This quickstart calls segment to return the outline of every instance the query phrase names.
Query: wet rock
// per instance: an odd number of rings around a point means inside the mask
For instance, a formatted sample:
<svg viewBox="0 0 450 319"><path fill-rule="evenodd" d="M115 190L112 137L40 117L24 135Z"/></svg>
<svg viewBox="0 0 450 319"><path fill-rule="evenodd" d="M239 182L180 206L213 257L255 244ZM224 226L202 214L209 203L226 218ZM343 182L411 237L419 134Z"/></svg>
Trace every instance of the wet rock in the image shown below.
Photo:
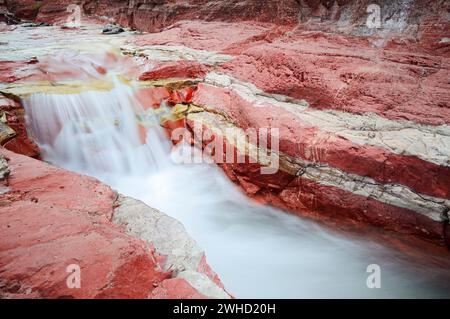
<svg viewBox="0 0 450 319"><path fill-rule="evenodd" d="M298 3L294 0L285 0L281 2L273 0L267 1L252 0L227 2L214 0L191 1L188 6L184 0L178 0L169 2L159 1L152 1L147 3L124 1L100 0L102 1L87 1L83 6L84 11L88 14L100 17L111 17L119 24L145 31L158 31L180 20L199 20L203 20L248 21L268 22L284 24L295 24L298 20ZM77 2L68 0L62 1L44 0L38 5L33 0L19 0L15 1L7 1L7 8L18 16L28 19L38 18L47 21L53 21L69 14L66 12L68 4Z"/></svg>
<svg viewBox="0 0 450 319"><path fill-rule="evenodd" d="M18 18L29 21L35 19L37 16L41 7L42 3L32 0L22 0L14 1L6 0L5 2L7 10L13 14Z"/></svg>
<svg viewBox="0 0 450 319"><path fill-rule="evenodd" d="M443 13L448 11L449 2L420 0L410 1L399 1L381 0L376 3L381 7L380 28L371 28L366 25L368 5L374 4L372 0L352 1L334 1L312 0L305 1L287 0L280 1L238 0L227 1L209 0L190 1L188 6L184 0L164 1L139 2L104 0L98 1L87 1L83 6L84 13L99 17L108 17L125 26L140 30L154 32L160 31L180 21L187 20L195 20L240 22L256 24L269 23L286 26L296 26L299 22L304 30L321 30L327 32L337 32L364 37L377 36L384 38L400 34L407 35L410 39L414 39L418 33L433 37L438 36L442 38L448 30L446 26L446 19ZM69 4L78 2L67 0L61 1L45 0L37 2L32 0L5 1L7 9L18 17L30 20L37 18L41 21L52 21L65 19L70 13L66 11ZM423 41L435 49L439 47L435 41Z"/></svg>
<svg viewBox="0 0 450 319"><path fill-rule="evenodd" d="M446 65L448 58L431 56L420 47L415 47L413 52L408 51L413 48L383 49L374 48L369 42L360 39L320 33L309 33L299 32L290 36L289 45L284 44L284 39L250 47L235 59L222 65L222 72L232 74L240 80L253 83L262 91L286 95L296 99L305 99L313 107L320 109L331 109L360 114L372 112L392 120L407 120L424 124L438 125L450 123L450 108L448 102L448 94L450 86L443 80L449 76ZM411 93L418 92L413 99ZM376 55L381 57L378 61Z"/></svg>
<svg viewBox="0 0 450 319"><path fill-rule="evenodd" d="M147 88L139 88L136 93L136 97L145 110L151 108L155 109L160 107L162 103L170 97L170 92L167 88L163 87L149 87Z"/></svg>
<svg viewBox="0 0 450 319"><path fill-rule="evenodd" d="M215 85L199 84L193 99L194 104L206 107L222 114L232 122L245 129L250 127L256 129L272 127L279 129L280 139L279 150L295 158L302 158L308 161L330 165L350 173L369 177L381 183L396 183L404 185L420 193L443 198L450 198L450 171L447 161L450 154L450 149L434 147L429 148L416 147L422 145L450 144L448 126L433 126L425 127L407 122L392 122L372 114L360 116L332 111L317 111L298 101L289 102L282 96L266 94L250 83L243 83L226 76L207 76L207 81ZM367 133L375 133L377 138L370 137ZM361 128L362 124L368 128Z"/></svg>
<svg viewBox="0 0 450 319"><path fill-rule="evenodd" d="M194 91L195 93L195 88L191 87L186 87L186 88L178 90L172 91L170 97L168 101L169 104L174 105L181 103L183 103L188 104L192 102Z"/></svg>
<svg viewBox="0 0 450 319"><path fill-rule="evenodd" d="M26 23L21 23L21 26L24 27L34 28L39 27L44 27L51 26L51 24L46 22L24 22Z"/></svg>
<svg viewBox="0 0 450 319"><path fill-rule="evenodd" d="M156 46L158 45L165 46L168 51L172 46L184 47L186 53L191 53L190 56L194 56L195 51L188 51L187 48L206 51L204 55L214 52L219 53L228 53L234 49L238 48L242 50L255 41L264 41L273 33L273 29L277 29L281 27L274 25L258 25L242 23L229 23L218 21L180 21L170 27L157 33L144 33L129 42L136 45L137 49L145 49L146 46L152 45ZM215 60L220 61L217 57ZM203 36L199 37L200 33ZM173 55L177 54L174 51Z"/></svg>
<svg viewBox="0 0 450 319"><path fill-rule="evenodd" d="M26 291L32 291L35 297L55 298L69 296L77 298L114 297L146 297L147 293L152 290L152 283L163 280L166 275L158 269L151 252L148 247L122 233L108 222L115 195L112 190L93 179L56 169L42 162L2 150L2 154L9 157L11 173L9 180L10 192L2 196L5 203L1 208L1 224L5 226L1 233L0 264L4 286L0 289L3 297L27 297ZM67 268L74 263L80 267L81 283L80 289L72 289L66 284Z"/></svg>
<svg viewBox="0 0 450 319"><path fill-rule="evenodd" d="M116 25L110 24L109 24L105 26L102 31L103 34L116 34L124 32L124 29L121 27Z"/></svg>
<svg viewBox="0 0 450 319"><path fill-rule="evenodd" d="M6 124L2 121L0 121L0 145L2 145L8 141L15 136L16 136L16 132L12 129ZM5 113L2 114L5 115Z"/></svg>
<svg viewBox="0 0 450 319"><path fill-rule="evenodd" d="M27 62L29 64L35 64L39 62L39 61L37 57L34 56L30 58Z"/></svg>

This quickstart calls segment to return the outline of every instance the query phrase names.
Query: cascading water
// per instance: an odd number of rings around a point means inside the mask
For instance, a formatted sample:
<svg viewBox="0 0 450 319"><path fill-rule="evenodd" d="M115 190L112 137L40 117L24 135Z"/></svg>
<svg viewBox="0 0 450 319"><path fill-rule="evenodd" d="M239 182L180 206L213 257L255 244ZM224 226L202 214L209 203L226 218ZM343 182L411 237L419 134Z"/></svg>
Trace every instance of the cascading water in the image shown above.
<svg viewBox="0 0 450 319"><path fill-rule="evenodd" d="M97 177L123 194L137 198L180 220L191 234L205 250L209 264L219 274L227 289L237 297L301 298L316 297L444 297L449 295L449 287L439 279L445 269L425 267L411 264L400 254L366 239L346 238L316 224L271 208L255 204L246 199L216 166L203 164L191 165L174 163L171 159L170 144L165 138L155 119L147 134L146 144L141 143L137 126L144 112L134 97L134 89L116 79L114 89L108 92L97 92L93 91L70 95L36 94L24 102L28 119L29 130L41 147L44 159L58 166ZM368 289L366 282L369 275L366 271L369 264L378 264L381 268L381 289Z"/></svg>

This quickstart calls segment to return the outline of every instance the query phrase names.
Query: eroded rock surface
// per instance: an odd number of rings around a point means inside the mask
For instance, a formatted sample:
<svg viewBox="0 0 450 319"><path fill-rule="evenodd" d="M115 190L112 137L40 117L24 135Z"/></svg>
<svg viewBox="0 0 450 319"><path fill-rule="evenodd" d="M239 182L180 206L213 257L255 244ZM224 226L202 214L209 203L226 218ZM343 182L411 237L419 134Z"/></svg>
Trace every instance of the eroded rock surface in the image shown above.
<svg viewBox="0 0 450 319"><path fill-rule="evenodd" d="M34 297L57 298L141 298L156 297L187 298L191 297L216 298L228 297L221 287L218 279L215 284L200 267L181 269L181 259L195 259L200 264L203 256L201 251L178 223L163 214L129 198L121 197L117 203L117 194L107 186L92 178L58 169L47 164L6 150L2 148L0 164L1 177L0 214L0 273L0 295L4 298L27 298ZM68 285L68 269L74 265L80 269L80 288ZM135 220L141 220L149 229L136 229ZM127 235L122 227L113 223L112 219L127 226ZM176 276L169 265L176 265ZM141 238L140 231L148 235ZM185 244L177 245L181 238ZM159 233L148 236L153 230ZM183 276L188 269L191 273ZM203 278L200 285L197 279Z"/></svg>

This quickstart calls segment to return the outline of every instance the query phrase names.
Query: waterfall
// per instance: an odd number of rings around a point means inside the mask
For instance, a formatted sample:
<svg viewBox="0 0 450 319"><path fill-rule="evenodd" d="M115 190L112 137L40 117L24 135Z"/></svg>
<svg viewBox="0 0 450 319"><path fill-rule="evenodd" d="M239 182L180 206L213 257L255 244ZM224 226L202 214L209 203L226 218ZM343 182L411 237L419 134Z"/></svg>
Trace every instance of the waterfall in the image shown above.
<svg viewBox="0 0 450 319"><path fill-rule="evenodd" d="M89 91L78 94L36 94L24 101L30 135L34 137L41 149L45 159L53 163L76 171L80 171L95 175L96 173L138 175L151 169L159 170L170 164L167 159L169 152L168 141L166 141L156 119L150 118L153 125L149 131L147 144L143 144L140 138L138 130L138 118L143 116L144 112L134 95L134 91L131 86L121 83L117 77L113 78L114 88L109 92L101 92Z"/></svg>
<svg viewBox="0 0 450 319"><path fill-rule="evenodd" d="M431 297L448 296L448 287L442 286L439 275L443 270L410 263L402 255L365 238L349 238L307 220L264 206L252 203L233 185L215 165L200 164L192 165L172 163L170 155L170 145L151 110L146 113L134 97L135 88L114 78L114 88L108 92L89 91L76 94L34 94L24 101L29 132L40 146L44 160L61 167L96 177L126 195L135 197L181 221L206 252L208 262L219 275L229 291L237 297L259 298L358 297L364 298L387 297ZM367 267L372 264L380 265L382 288L370 289L366 286ZM144 142L138 128L144 117L150 124Z"/></svg>

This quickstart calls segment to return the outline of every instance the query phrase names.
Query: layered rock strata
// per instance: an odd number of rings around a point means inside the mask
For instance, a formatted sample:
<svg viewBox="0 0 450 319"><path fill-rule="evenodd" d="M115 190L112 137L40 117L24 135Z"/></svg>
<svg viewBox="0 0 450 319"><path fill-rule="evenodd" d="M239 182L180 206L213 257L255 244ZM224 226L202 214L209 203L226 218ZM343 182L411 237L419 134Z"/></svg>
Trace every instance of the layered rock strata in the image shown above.
<svg viewBox="0 0 450 319"><path fill-rule="evenodd" d="M218 278L208 266L203 252L187 234L179 222L133 199L115 193L111 188L92 178L59 169L42 162L2 149L0 151L1 192L0 201L1 238L0 253L0 296L4 298L208 298L229 298ZM79 274L79 280L72 283L72 276Z"/></svg>

